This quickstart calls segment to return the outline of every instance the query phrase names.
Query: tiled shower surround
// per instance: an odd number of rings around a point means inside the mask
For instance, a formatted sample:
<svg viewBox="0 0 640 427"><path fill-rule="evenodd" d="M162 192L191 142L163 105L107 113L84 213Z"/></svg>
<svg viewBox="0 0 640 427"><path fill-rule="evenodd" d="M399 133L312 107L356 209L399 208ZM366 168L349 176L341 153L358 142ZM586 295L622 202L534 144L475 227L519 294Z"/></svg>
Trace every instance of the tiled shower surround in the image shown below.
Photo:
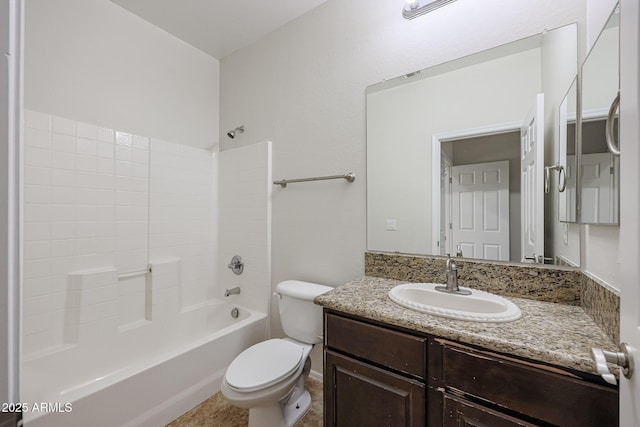
<svg viewBox="0 0 640 427"><path fill-rule="evenodd" d="M26 357L76 342L79 330L98 331L100 327L125 328L150 320L154 308L149 277L144 274L125 278L126 273L144 272L150 262L175 264L178 272L175 285L176 295L164 295L168 298L178 298L182 309L211 298L216 266L212 260L215 255L214 186L216 159L210 151L32 111L26 111L24 189L24 267L23 350ZM156 300L163 294L153 293Z"/></svg>

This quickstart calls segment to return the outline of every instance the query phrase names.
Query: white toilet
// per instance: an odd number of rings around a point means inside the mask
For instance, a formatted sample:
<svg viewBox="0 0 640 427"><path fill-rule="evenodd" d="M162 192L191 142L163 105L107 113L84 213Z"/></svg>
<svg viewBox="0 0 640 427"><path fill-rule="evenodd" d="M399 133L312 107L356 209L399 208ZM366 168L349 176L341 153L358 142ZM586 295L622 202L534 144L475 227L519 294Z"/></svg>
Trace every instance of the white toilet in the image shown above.
<svg viewBox="0 0 640 427"><path fill-rule="evenodd" d="M304 389L304 382L309 373L311 362L308 356L315 344L322 341L322 308L313 304L314 297L333 289L326 286L289 279L278 284L277 291L281 324L287 337L283 339L271 339L251 346L235 358L229 366L221 385L221 393L235 406L249 409L249 427L291 427L306 413L312 403L309 392Z"/></svg>

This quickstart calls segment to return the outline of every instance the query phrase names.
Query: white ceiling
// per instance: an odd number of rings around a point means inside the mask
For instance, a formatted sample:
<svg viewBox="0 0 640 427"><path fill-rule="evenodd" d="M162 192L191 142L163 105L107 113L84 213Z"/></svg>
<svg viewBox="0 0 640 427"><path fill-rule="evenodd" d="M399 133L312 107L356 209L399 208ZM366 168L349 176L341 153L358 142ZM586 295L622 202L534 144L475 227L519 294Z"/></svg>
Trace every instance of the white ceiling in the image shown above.
<svg viewBox="0 0 640 427"><path fill-rule="evenodd" d="M110 0L122 7L214 57L220 59L237 50L252 44L272 31L325 2L326 0L161 0Z"/></svg>

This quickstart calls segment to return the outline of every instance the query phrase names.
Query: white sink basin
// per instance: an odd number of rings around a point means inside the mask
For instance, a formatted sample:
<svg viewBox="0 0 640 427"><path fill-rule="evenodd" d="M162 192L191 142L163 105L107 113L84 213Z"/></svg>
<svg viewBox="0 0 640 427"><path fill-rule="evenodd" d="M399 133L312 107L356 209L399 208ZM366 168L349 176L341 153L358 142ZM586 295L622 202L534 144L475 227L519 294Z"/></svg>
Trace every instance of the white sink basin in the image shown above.
<svg viewBox="0 0 640 427"><path fill-rule="evenodd" d="M431 283L409 283L396 286L387 293L391 300L400 305L410 309L438 316L455 319L482 322L507 322L517 320L522 316L519 308L509 300L487 292L460 287L460 289L471 290L471 295L463 295L447 293L436 290L435 287L443 285Z"/></svg>

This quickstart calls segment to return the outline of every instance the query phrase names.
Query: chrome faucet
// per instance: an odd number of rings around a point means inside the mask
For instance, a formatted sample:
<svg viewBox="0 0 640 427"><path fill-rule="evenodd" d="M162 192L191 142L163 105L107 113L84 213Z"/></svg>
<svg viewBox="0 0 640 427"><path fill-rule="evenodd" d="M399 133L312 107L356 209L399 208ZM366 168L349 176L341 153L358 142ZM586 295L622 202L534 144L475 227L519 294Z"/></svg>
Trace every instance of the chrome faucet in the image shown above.
<svg viewBox="0 0 640 427"><path fill-rule="evenodd" d="M224 295L225 297L229 297L231 295L237 295L241 293L241 291L240 287L235 287L231 289L226 289Z"/></svg>
<svg viewBox="0 0 640 427"><path fill-rule="evenodd" d="M450 254L448 254L448 257L445 262L445 273L447 281L446 290L449 292L454 292L459 290L457 279L457 266L454 259L451 258Z"/></svg>
<svg viewBox="0 0 640 427"><path fill-rule="evenodd" d="M442 292L451 293L462 295L470 295L471 291L464 289L459 289L457 278L457 266L454 259L451 258L450 254L447 254L447 258L445 264L446 286L436 286L435 289Z"/></svg>

